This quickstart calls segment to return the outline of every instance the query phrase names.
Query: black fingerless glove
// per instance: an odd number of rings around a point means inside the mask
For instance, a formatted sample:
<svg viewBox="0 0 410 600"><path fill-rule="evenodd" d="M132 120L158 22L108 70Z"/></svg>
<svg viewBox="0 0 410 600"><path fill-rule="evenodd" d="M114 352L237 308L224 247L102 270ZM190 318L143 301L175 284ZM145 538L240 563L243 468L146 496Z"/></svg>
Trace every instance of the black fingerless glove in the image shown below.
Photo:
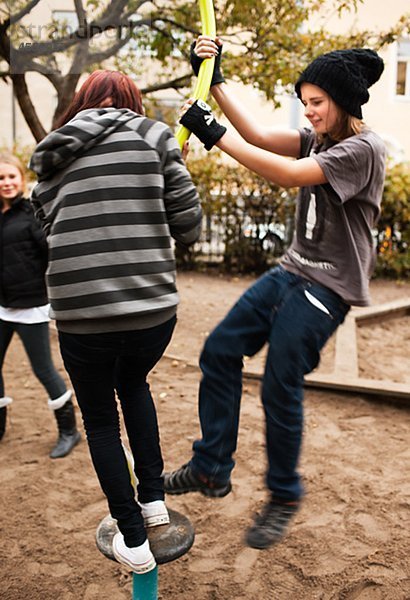
<svg viewBox="0 0 410 600"><path fill-rule="evenodd" d="M200 141L204 144L206 150L210 150L219 140L225 133L227 129L216 121L211 109L208 104L201 100L197 100L183 116L180 120L181 124L198 137Z"/></svg>
<svg viewBox="0 0 410 600"><path fill-rule="evenodd" d="M219 54L215 56L214 70L210 86L225 82L225 79L221 71L221 67L222 45L218 46L219 50ZM196 41L191 44L190 55L190 62L195 75L198 76L200 67L204 59L200 58L195 52Z"/></svg>

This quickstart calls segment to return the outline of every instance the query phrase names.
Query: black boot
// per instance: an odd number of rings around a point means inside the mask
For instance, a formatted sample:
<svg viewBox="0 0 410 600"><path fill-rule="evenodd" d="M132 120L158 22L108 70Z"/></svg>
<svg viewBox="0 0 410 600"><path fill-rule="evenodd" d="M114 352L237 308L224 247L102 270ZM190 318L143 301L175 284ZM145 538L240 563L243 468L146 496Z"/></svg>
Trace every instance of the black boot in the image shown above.
<svg viewBox="0 0 410 600"><path fill-rule="evenodd" d="M0 408L0 441L3 437L6 429L7 413L7 406Z"/></svg>
<svg viewBox="0 0 410 600"><path fill-rule="evenodd" d="M12 399L8 397L4 397L0 398L0 440L2 439L6 430L7 414L7 407L12 401Z"/></svg>
<svg viewBox="0 0 410 600"><path fill-rule="evenodd" d="M55 410L54 412L58 427L59 435L57 442L50 454L50 458L60 458L68 455L71 451L79 442L81 438L80 434L76 427L76 420L72 401L69 398L62 407Z"/></svg>

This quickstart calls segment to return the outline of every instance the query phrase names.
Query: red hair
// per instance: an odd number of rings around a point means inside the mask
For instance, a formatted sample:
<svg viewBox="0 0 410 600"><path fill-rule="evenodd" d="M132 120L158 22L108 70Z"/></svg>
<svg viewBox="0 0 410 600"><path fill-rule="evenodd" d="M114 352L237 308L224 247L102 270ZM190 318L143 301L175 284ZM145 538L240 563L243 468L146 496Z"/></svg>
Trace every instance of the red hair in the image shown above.
<svg viewBox="0 0 410 600"><path fill-rule="evenodd" d="M144 114L141 92L137 86L130 77L118 71L102 70L96 70L88 77L74 97L66 112L57 120L55 128L60 127L69 121L79 112L86 109L99 107L106 99L111 99L111 103L104 105L119 108L127 108L139 114Z"/></svg>

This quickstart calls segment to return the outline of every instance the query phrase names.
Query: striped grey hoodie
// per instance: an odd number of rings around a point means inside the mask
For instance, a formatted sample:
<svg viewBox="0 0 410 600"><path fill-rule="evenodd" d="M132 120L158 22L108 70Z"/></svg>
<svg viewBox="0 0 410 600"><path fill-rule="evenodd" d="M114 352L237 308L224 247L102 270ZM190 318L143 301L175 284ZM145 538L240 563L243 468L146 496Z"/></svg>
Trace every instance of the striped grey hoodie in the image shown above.
<svg viewBox="0 0 410 600"><path fill-rule="evenodd" d="M170 129L164 124L138 115L128 109L98 108L83 111L61 128L52 132L37 146L29 165L39 178L31 199L36 215L40 219L47 234L49 249L49 263L46 278L52 318L56 319L58 328L68 332L88 333L147 328L163 323L175 314L178 301L174 252L171 237L184 244L192 244L198 239L201 225L201 209L198 195L182 159L178 145Z"/></svg>

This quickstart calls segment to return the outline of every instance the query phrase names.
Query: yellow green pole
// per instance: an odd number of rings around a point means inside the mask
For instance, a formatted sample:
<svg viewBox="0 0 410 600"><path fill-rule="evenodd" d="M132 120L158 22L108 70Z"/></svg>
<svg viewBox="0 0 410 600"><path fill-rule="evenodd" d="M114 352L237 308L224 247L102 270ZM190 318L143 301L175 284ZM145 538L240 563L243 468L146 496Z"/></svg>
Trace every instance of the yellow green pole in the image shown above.
<svg viewBox="0 0 410 600"><path fill-rule="evenodd" d="M133 573L133 593L132 600L158 600L158 565L155 569L143 575ZM196 85L193 94L194 98L206 101L209 91L213 73L215 58L210 58L203 61L200 68ZM213 0L199 0L202 26L202 34L215 39L216 35L216 27ZM133 465L132 453L124 446L124 450L126 455L131 481L135 490L136 487L136 480ZM188 139L190 134L189 130L181 125L176 132L176 137L181 148Z"/></svg>
<svg viewBox="0 0 410 600"><path fill-rule="evenodd" d="M207 100L213 73L215 58L213 57L208 59L204 59L201 65L198 76L196 86L193 93L193 99ZM215 39L216 35L216 26L213 2L212 0L199 0L202 26L202 34ZM190 136L190 131L180 124L175 135L181 149Z"/></svg>

